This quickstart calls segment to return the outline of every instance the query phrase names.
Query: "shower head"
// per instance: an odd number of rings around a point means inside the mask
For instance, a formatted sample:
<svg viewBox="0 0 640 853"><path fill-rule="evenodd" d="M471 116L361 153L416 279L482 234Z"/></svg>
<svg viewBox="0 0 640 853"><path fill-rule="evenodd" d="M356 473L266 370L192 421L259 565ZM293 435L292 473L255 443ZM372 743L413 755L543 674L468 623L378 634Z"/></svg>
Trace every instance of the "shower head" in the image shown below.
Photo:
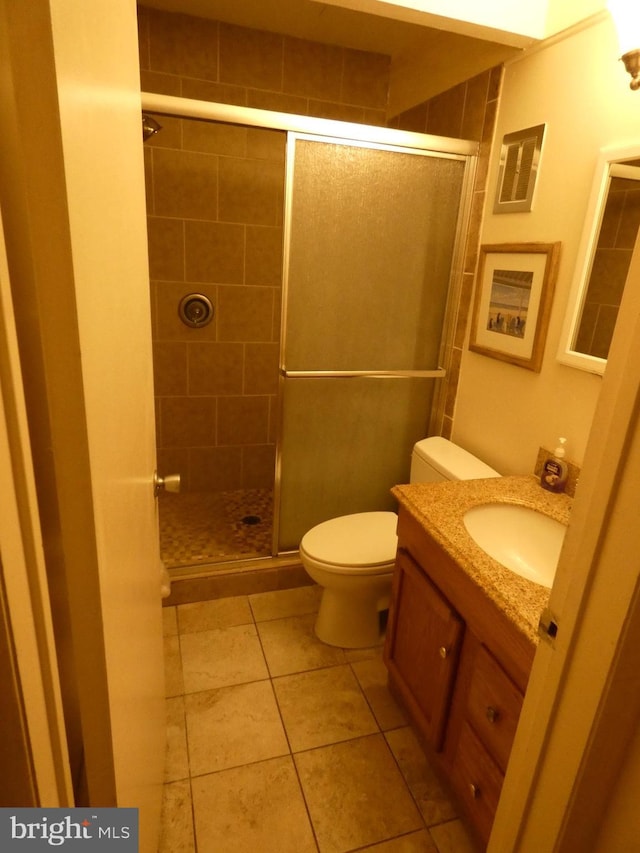
<svg viewBox="0 0 640 853"><path fill-rule="evenodd" d="M142 121L143 141L147 140L160 131L162 127L156 120L143 112L142 117Z"/></svg>

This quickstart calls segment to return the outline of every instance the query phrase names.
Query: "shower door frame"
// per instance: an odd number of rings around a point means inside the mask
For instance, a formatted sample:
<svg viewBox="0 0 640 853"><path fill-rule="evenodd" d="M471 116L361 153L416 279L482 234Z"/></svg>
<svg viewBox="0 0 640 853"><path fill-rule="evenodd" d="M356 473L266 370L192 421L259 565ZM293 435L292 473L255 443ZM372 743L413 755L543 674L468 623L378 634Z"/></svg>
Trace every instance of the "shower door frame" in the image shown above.
<svg viewBox="0 0 640 853"><path fill-rule="evenodd" d="M474 180L479 146L478 142L375 126L258 109L152 93L141 92L141 109L156 114L276 130L287 132L287 144L291 135L344 144L352 144L375 148L420 151L435 157L442 156L462 160L465 164L444 319L437 369L427 372L435 378L445 378L450 368L455 323L463 276L464 239L470 218ZM271 555L233 560L235 564L259 563L296 553L278 550L279 508L277 498L279 491L279 473L281 465L282 421L280 417L276 442L276 461L274 475L273 533ZM446 385L439 383L434 392L429 428L429 433L440 432L446 398ZM285 177L285 223L283 243L288 239L287 213L291 203L290 158L287 154ZM281 357L286 307L286 252L283 261L282 321L280 351ZM280 368L278 397L281 409L283 376ZM414 371L405 371L410 376Z"/></svg>

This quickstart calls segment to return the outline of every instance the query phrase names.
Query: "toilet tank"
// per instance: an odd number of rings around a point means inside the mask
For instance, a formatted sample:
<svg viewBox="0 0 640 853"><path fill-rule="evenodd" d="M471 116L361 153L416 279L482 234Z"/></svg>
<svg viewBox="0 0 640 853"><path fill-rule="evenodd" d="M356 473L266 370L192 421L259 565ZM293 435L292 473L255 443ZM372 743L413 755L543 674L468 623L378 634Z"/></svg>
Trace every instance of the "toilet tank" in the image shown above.
<svg viewBox="0 0 640 853"><path fill-rule="evenodd" d="M435 436L418 441L414 446L411 459L410 483L431 482L450 480L464 480L477 479L502 476L500 474L470 453L443 437Z"/></svg>

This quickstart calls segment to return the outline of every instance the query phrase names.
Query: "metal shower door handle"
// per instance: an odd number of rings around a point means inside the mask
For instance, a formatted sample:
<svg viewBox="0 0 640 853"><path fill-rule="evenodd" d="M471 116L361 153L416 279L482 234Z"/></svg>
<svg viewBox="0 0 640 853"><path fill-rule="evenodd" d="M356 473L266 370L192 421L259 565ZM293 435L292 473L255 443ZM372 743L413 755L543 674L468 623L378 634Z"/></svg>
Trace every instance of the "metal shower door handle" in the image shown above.
<svg viewBox="0 0 640 853"><path fill-rule="evenodd" d="M157 470L154 473L154 496L157 497L161 491L164 491L176 493L180 493L181 481L180 474L175 474L167 475L163 477L159 476Z"/></svg>

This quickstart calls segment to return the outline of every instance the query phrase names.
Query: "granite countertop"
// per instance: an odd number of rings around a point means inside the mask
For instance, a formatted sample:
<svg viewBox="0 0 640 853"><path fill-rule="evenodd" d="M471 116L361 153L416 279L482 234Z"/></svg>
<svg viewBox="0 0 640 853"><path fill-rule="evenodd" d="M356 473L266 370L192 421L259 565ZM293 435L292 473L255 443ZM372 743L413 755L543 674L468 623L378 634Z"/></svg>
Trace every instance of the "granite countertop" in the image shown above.
<svg viewBox="0 0 640 853"><path fill-rule="evenodd" d="M535 476L509 476L489 479L432 483L420 483L395 486L391 491L401 505L409 512L458 564L461 568L494 602L521 631L536 644L538 640L537 628L540 616L548 602L550 590L515 574L492 558L478 546L468 533L463 522L463 514L474 506L491 503L508 503L527 506L564 523L568 523L572 502L568 495L554 493L544 490Z"/></svg>

